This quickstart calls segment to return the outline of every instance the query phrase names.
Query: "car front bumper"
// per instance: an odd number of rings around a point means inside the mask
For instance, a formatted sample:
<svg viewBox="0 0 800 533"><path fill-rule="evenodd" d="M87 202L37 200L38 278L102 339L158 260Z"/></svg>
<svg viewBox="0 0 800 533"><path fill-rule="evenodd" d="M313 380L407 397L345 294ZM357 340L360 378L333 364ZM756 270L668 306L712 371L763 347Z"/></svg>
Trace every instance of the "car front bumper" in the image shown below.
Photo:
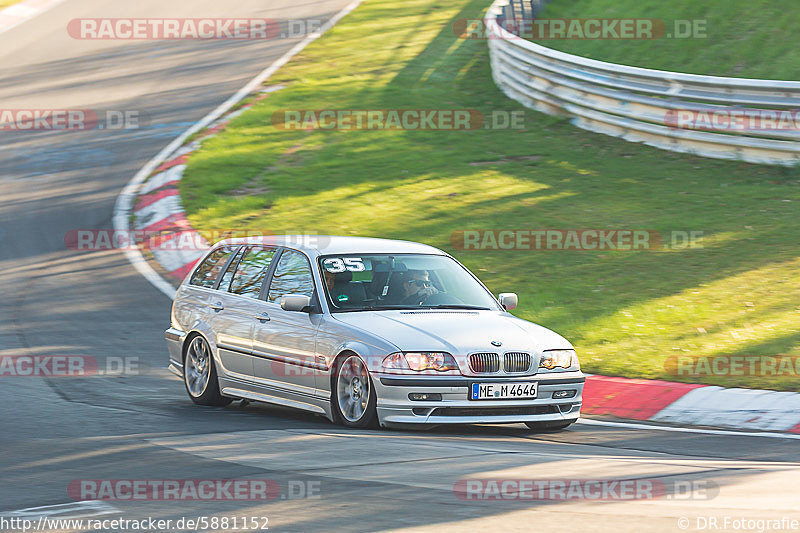
<svg viewBox="0 0 800 533"><path fill-rule="evenodd" d="M544 422L574 421L579 417L585 376L579 371L518 377L487 378L458 376L425 376L376 374L372 376L378 399L377 410L381 425L404 424L454 424ZM485 383L529 382L538 382L537 398L522 400L469 400L471 382ZM410 393L440 393L442 398L438 401L416 401L408 399ZM557 399L551 397L555 391L574 391L575 395L569 398Z"/></svg>

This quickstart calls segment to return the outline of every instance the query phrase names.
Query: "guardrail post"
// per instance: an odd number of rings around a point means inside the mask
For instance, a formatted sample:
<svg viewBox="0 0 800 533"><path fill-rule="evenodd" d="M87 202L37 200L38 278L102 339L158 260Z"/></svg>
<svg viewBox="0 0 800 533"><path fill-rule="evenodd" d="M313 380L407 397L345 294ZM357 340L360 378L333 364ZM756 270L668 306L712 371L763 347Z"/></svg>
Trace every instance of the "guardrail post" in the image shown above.
<svg viewBox="0 0 800 533"><path fill-rule="evenodd" d="M502 11L501 20L496 21L500 27L505 28L508 26L508 20L514 16L511 12L510 4L506 2L506 4L502 6Z"/></svg>
<svg viewBox="0 0 800 533"><path fill-rule="evenodd" d="M506 20L514 20L516 19L516 15L514 5L514 0L509 0L507 6L509 9L510 13L510 17L507 17Z"/></svg>

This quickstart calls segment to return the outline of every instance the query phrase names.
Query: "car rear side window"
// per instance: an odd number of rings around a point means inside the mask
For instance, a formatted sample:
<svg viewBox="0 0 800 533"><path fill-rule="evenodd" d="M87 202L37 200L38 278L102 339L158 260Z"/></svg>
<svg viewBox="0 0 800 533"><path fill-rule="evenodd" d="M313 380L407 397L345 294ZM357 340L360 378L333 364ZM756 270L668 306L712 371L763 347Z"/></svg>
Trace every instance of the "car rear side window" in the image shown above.
<svg viewBox="0 0 800 533"><path fill-rule="evenodd" d="M218 276L226 264L230 256L237 247L231 246L223 246L211 252L195 271L190 280L191 285L208 288L213 288Z"/></svg>
<svg viewBox="0 0 800 533"><path fill-rule="evenodd" d="M229 264L220 281L218 289L222 291L229 291L232 279L236 270L238 264L243 254L247 251L247 247L241 247Z"/></svg>
<svg viewBox="0 0 800 533"><path fill-rule="evenodd" d="M279 302L281 296L291 294L305 295L311 297L313 297L314 287L309 262L303 254L292 250L285 250L281 255L277 266L272 278L269 291L268 298L269 302Z"/></svg>
<svg viewBox="0 0 800 533"><path fill-rule="evenodd" d="M268 271L275 252L274 248L253 247L248 250L239 262L239 264L230 286L230 292L253 298L258 298L264 280Z"/></svg>

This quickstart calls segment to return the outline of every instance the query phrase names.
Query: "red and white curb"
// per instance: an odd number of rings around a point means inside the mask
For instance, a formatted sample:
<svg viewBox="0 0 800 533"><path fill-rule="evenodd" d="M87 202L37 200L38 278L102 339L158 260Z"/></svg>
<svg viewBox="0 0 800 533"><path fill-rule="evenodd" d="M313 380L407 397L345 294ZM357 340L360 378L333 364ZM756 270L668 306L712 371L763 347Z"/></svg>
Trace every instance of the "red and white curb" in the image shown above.
<svg viewBox="0 0 800 533"><path fill-rule="evenodd" d="M0 34L15 27L56 5L65 0L27 0L12 5L0 11Z"/></svg>
<svg viewBox="0 0 800 533"><path fill-rule="evenodd" d="M585 384L582 409L582 414L606 415L635 420L738 429L800 434L800 393L723 387L656 380L635 379L589 375Z"/></svg>
<svg viewBox="0 0 800 533"><path fill-rule="evenodd" d="M186 162L190 154L198 149L203 141L212 137L224 129L231 120L276 89L276 87L266 88L250 103L226 115L212 123L202 133L200 138L179 148L160 164L140 187L133 209L133 227L144 240L142 247L153 255L154 260L165 269L172 281L179 282L189 273L197 262L206 252L210 245L189 223L180 200L178 185L186 168Z"/></svg>

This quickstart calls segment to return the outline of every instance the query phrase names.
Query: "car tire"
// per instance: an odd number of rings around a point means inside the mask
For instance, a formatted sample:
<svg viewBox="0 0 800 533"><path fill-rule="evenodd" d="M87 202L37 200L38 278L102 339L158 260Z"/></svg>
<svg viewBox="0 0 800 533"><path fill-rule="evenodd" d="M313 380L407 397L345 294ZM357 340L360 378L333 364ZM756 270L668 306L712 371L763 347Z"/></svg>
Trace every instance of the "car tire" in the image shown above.
<svg viewBox="0 0 800 533"><path fill-rule="evenodd" d="M184 382L188 395L195 404L210 406L224 406L230 403L233 399L221 396L217 374L211 349L204 337L197 335L189 339L184 352L183 371Z"/></svg>
<svg viewBox="0 0 800 533"><path fill-rule="evenodd" d="M549 421L545 422L525 422L525 425L530 429L535 431L544 432L553 432L560 431L568 427L574 423L574 421L570 421L566 422L562 421Z"/></svg>
<svg viewBox="0 0 800 533"><path fill-rule="evenodd" d="M336 361L332 378L332 400L334 415L337 421L346 427L357 428L377 427L377 401L375 389L367 367L361 358L354 354L349 354L339 357Z"/></svg>

